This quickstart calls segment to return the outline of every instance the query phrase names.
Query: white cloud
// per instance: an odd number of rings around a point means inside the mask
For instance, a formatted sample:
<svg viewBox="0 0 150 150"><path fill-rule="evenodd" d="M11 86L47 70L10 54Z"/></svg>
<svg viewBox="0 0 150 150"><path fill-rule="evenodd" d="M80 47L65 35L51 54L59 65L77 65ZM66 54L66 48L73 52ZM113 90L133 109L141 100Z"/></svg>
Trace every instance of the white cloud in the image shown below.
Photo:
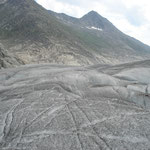
<svg viewBox="0 0 150 150"><path fill-rule="evenodd" d="M68 14L72 16L79 17L84 14L84 10L83 12L82 9L78 6L71 5L67 3L63 3L55 0L37 0L38 3L47 9L55 11L55 12L64 13Z"/></svg>
<svg viewBox="0 0 150 150"><path fill-rule="evenodd" d="M63 0L37 0L37 2L47 9L49 9L58 12L62 12L67 14L71 16L80 17L92 10L96 11L100 14L105 17L109 20L118 28L123 32L142 41L143 42L150 45L150 2L147 0L91 0Z"/></svg>

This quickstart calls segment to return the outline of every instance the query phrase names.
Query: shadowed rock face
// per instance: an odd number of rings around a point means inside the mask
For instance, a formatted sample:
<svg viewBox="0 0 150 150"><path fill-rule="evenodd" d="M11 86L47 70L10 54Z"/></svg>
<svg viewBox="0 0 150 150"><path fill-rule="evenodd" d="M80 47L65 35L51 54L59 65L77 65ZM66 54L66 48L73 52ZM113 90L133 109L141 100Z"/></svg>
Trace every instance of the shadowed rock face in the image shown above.
<svg viewBox="0 0 150 150"><path fill-rule="evenodd" d="M137 63L114 66L99 66L101 65L86 67L70 67L46 64L44 65L31 65L13 69L1 70L0 73L0 149L3 150L55 150L94 150L117 149L121 150L128 149L133 149L138 150L150 148L150 114L149 110L150 106L150 67L150 61L137 62Z"/></svg>
<svg viewBox="0 0 150 150"><path fill-rule="evenodd" d="M5 68L13 67L17 66L21 64L24 64L21 60L13 55L8 53L8 51L4 49L3 45L0 43L0 69Z"/></svg>

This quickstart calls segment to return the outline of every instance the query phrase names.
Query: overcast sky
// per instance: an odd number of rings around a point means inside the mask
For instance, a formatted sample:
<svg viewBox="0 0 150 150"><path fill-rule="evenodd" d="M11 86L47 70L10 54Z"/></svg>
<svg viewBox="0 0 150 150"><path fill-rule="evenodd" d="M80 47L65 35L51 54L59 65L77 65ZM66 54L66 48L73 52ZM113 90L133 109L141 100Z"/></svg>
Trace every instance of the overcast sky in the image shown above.
<svg viewBox="0 0 150 150"><path fill-rule="evenodd" d="M88 12L92 10L96 11L101 15L109 20L119 29L125 33L136 38L149 45L150 45L150 1L148 0L36 0L37 2L47 9L54 10L52 11L58 12L65 13L71 16L77 17L81 17Z"/></svg>

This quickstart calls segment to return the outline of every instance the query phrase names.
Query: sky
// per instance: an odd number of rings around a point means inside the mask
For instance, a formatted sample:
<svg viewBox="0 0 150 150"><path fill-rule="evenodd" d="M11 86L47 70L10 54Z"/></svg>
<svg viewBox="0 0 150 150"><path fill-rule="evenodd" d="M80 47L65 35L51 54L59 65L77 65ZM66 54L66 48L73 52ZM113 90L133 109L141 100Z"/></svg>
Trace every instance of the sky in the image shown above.
<svg viewBox="0 0 150 150"><path fill-rule="evenodd" d="M60 13L64 13L68 15L80 18L81 17L87 13L92 10L96 11L101 15L106 18L110 21L119 29L123 32L145 43L146 44L150 45L150 1L148 0L36 0L38 3L47 9Z"/></svg>

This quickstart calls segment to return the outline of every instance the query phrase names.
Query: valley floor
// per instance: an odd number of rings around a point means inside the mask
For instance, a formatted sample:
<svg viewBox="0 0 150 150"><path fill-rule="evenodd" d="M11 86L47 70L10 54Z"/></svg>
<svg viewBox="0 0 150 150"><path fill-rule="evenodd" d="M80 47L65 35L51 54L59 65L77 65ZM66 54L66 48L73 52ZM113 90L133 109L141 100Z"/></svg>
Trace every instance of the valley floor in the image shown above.
<svg viewBox="0 0 150 150"><path fill-rule="evenodd" d="M150 60L145 61L114 66L102 66L100 65L84 67L76 67L45 64L37 65L28 65L10 69L5 69L0 71L0 149L3 150L101 150L109 149L128 150L126 149L143 150L150 149Z"/></svg>

